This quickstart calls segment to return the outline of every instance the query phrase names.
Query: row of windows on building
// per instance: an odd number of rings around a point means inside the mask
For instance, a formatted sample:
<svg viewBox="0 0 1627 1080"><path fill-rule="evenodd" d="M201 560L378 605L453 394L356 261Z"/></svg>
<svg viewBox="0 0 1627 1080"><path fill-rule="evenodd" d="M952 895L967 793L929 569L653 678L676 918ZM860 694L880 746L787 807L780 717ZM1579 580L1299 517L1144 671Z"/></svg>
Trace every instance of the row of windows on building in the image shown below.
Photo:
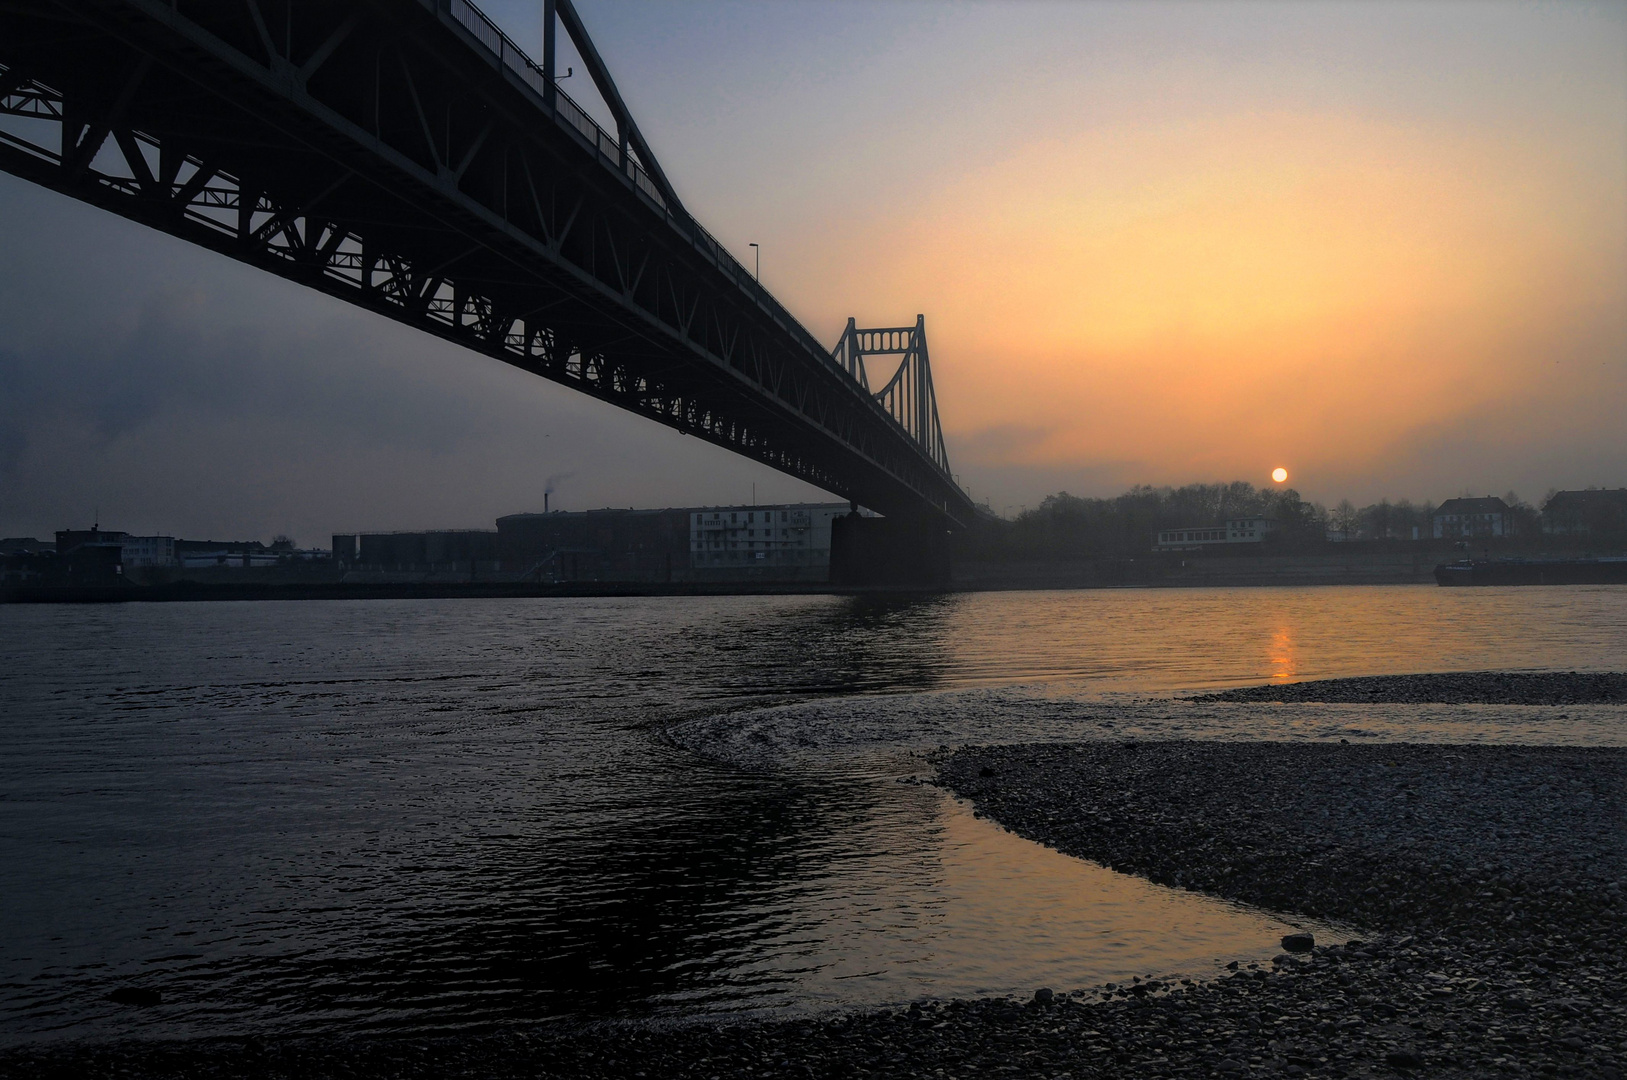
<svg viewBox="0 0 1627 1080"><path fill-rule="evenodd" d="M1160 531L1157 535L1157 547L1161 549L1180 548L1212 544L1261 542L1270 531L1272 524L1269 519L1259 517L1227 520L1225 527L1184 528Z"/></svg>
<svg viewBox="0 0 1627 1080"><path fill-rule="evenodd" d="M833 503L791 505L762 508L721 508L696 511L691 514L690 546L692 558L698 566L750 563L786 566L820 565L829 561L831 521L850 511L847 505Z"/></svg>

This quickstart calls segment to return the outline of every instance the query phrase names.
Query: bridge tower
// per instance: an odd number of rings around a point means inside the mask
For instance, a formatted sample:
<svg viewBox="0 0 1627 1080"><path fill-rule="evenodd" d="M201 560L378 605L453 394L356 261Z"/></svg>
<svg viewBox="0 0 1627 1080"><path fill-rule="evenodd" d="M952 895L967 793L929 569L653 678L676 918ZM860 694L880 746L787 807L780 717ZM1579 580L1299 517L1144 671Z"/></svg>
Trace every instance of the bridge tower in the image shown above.
<svg viewBox="0 0 1627 1080"><path fill-rule="evenodd" d="M831 355L837 364L862 386L931 461L947 474L949 467L932 378L924 315L918 315L914 326L860 329L852 317ZM855 512L832 523L831 575L833 583L848 585L927 586L947 584L950 578L949 532L939 515L919 513L894 514L884 518L864 518ZM900 357L897 367L879 390L872 389L865 357Z"/></svg>

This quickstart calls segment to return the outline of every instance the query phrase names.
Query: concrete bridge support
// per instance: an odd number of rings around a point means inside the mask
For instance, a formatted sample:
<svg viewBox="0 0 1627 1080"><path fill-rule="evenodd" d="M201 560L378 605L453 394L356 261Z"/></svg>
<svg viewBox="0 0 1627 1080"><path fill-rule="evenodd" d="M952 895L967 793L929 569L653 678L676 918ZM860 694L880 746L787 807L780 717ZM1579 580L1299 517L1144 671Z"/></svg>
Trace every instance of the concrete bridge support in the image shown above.
<svg viewBox="0 0 1627 1080"><path fill-rule="evenodd" d="M863 517L856 512L832 520L830 580L835 585L913 588L947 587L950 580L950 536L943 520L906 517Z"/></svg>

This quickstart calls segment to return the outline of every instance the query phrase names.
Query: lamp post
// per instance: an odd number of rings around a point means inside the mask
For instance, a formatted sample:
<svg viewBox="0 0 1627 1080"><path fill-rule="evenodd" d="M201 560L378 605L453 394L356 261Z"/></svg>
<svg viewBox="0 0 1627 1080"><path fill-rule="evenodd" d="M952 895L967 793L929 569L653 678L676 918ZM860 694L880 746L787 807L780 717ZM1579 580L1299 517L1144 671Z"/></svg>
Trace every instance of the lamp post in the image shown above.
<svg viewBox="0 0 1627 1080"><path fill-rule="evenodd" d="M760 284L760 244L753 242L748 245L754 249L755 261L755 268L754 277Z"/></svg>

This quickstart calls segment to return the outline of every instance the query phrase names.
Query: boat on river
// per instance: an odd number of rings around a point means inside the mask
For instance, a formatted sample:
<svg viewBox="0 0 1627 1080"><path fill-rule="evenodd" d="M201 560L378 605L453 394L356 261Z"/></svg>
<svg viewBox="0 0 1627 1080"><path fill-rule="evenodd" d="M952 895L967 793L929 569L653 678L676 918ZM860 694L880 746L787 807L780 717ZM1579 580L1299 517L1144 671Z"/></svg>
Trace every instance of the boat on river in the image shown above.
<svg viewBox="0 0 1627 1080"><path fill-rule="evenodd" d="M1627 556L1617 557L1542 559L1467 559L1452 563L1437 565L1433 573L1440 586L1505 585L1627 584Z"/></svg>

